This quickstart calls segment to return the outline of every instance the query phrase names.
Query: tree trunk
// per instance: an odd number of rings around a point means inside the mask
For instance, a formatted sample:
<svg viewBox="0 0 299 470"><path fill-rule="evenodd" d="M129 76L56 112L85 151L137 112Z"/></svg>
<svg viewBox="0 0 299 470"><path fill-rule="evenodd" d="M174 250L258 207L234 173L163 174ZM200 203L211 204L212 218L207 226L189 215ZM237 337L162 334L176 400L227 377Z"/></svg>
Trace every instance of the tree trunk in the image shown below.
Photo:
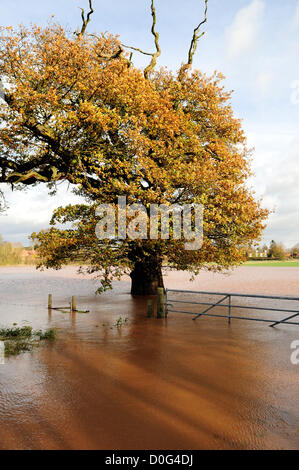
<svg viewBox="0 0 299 470"><path fill-rule="evenodd" d="M130 274L132 280L131 289L131 295L156 295L158 287L164 287L163 280L161 263L156 259L155 260L140 261L136 262L134 268Z"/></svg>

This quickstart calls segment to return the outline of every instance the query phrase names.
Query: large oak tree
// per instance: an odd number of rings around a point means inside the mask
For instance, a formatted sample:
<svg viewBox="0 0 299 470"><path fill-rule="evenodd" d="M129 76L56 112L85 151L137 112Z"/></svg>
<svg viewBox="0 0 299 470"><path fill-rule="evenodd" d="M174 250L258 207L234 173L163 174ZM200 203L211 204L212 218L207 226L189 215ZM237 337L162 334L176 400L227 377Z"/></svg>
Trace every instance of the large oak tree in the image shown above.
<svg viewBox="0 0 299 470"><path fill-rule="evenodd" d="M193 57L207 17L207 0L204 19L194 30L187 60L176 74L163 69L156 69L156 62L161 52L156 25L156 8L151 0L152 24L155 52L148 53L134 47L129 48L149 56L150 61L144 72L136 67L119 38L108 34L90 35L85 32L94 9L90 0L90 10L87 15L82 10L82 28L74 34L53 23L44 28L39 27L1 28L0 69L3 102L0 107L0 182L22 187L47 183L51 191L59 181L69 181L86 200L86 204L60 208L54 213L52 229L33 235L39 246L42 266L59 268L66 261L81 259L102 275L102 288L110 287L112 278L130 270L133 294L150 294L163 284L161 266L164 258L175 268L198 272L201 268L220 269L239 264L243 260L242 245L250 243L261 236L267 214L248 187L247 180L250 174L250 162L240 121L234 117L230 104L230 95L221 84L222 77L219 73L209 77L192 68ZM200 250L186 251L182 240L98 240L95 234L95 208L100 203L116 204L119 195L126 195L128 203L141 203L148 209L150 204L199 203L204 205L204 243ZM66 228L55 227L56 222L68 223Z"/></svg>

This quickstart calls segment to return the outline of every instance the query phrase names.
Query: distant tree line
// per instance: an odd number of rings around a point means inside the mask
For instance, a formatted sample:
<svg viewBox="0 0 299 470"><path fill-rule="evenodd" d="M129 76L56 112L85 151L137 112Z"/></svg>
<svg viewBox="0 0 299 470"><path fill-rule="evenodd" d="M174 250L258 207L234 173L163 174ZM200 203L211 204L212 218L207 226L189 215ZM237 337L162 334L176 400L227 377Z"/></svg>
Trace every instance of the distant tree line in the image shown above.
<svg viewBox="0 0 299 470"><path fill-rule="evenodd" d="M257 248L249 247L246 250L247 258L261 258L265 259L266 258L270 259L283 260L293 258L299 258L299 243L288 249L284 247L283 243L272 240L269 246L265 244Z"/></svg>
<svg viewBox="0 0 299 470"><path fill-rule="evenodd" d="M0 265L33 265L36 263L36 259L34 251L32 247L25 247L20 243L13 243L4 241L2 236L0 234Z"/></svg>

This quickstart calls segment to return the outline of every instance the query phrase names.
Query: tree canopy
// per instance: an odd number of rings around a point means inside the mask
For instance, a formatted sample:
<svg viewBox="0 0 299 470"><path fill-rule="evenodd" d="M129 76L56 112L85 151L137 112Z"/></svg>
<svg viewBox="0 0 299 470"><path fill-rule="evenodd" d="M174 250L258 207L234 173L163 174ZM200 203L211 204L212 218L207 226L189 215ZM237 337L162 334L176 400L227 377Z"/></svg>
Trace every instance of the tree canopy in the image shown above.
<svg viewBox="0 0 299 470"><path fill-rule="evenodd" d="M222 85L222 75L216 73L211 77L191 68L198 41L202 35L201 28L207 19L207 0L204 19L194 31L187 60L176 73L155 66L161 51L156 26L156 9L152 0L151 7L153 20L152 29L156 51L148 54L151 61L144 71L137 68L119 38L109 34L89 35L85 33L93 10L91 0L89 13L82 12L82 28L74 34L53 23L43 28L38 26L1 29L0 64L4 101L0 107L0 182L21 186L45 183L52 189L58 181L67 181L76 187L75 191L87 199L85 204L60 208L53 214L53 229L35 235L44 267L59 267L68 260L79 256L90 262L91 270L104 273L103 287L109 286L112 278L129 269L132 277L146 276L146 284L162 285L161 264L165 255L173 267L198 272L199 268L219 269L239 264L243 258L241 247L261 236L267 214L248 187L247 180L251 173L249 154L240 121L234 117L230 102L231 95ZM186 251L181 240L147 240L99 241L95 235L95 208L100 203L116 204L119 195L126 196L129 204L140 202L147 208L152 204L204 204L204 241L202 249L191 252ZM55 228L55 222L75 223L71 228ZM144 287L134 293L151 293L151 288Z"/></svg>

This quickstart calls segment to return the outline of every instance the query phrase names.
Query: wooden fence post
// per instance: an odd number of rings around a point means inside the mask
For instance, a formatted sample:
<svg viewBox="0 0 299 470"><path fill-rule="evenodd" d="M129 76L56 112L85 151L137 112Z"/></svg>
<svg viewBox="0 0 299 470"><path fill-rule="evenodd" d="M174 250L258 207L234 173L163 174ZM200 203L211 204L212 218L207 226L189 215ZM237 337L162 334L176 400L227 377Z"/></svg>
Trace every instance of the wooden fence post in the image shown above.
<svg viewBox="0 0 299 470"><path fill-rule="evenodd" d="M164 292L164 288L158 288L157 291L157 318L164 318L165 316L165 307Z"/></svg>
<svg viewBox="0 0 299 470"><path fill-rule="evenodd" d="M52 309L52 294L49 294L48 297L48 309Z"/></svg>
<svg viewBox="0 0 299 470"><path fill-rule="evenodd" d="M77 310L76 297L74 296L72 296L72 300L71 309L72 311L76 311Z"/></svg>

